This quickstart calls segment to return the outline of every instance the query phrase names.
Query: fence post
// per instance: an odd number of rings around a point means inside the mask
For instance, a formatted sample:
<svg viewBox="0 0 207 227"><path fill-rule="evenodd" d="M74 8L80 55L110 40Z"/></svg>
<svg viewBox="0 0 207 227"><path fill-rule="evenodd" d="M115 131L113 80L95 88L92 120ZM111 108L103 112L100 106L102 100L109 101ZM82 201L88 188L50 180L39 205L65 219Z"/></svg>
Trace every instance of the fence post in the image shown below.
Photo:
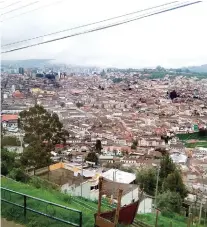
<svg viewBox="0 0 207 227"><path fill-rule="evenodd" d="M170 221L170 227L172 227L172 221Z"/></svg>
<svg viewBox="0 0 207 227"><path fill-rule="evenodd" d="M190 213L188 219L187 227L190 227L192 222L192 213Z"/></svg>
<svg viewBox="0 0 207 227"><path fill-rule="evenodd" d="M26 200L27 196L25 194L24 196L24 218L26 218L26 213L27 207Z"/></svg>
<svg viewBox="0 0 207 227"><path fill-rule="evenodd" d="M155 227L159 226L158 225L158 217L159 211L157 209L156 214L156 216Z"/></svg>
<svg viewBox="0 0 207 227"><path fill-rule="evenodd" d="M80 227L82 227L82 212L80 212Z"/></svg>

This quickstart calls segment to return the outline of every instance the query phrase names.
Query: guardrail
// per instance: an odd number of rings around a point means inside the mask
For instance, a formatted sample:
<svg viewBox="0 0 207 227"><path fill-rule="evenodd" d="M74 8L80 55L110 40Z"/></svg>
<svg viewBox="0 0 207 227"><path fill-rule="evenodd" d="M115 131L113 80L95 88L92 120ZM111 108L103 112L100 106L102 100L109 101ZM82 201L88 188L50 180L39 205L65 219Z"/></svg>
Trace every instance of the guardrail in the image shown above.
<svg viewBox="0 0 207 227"><path fill-rule="evenodd" d="M29 215L30 212L56 221L62 223L69 225L67 226L82 227L82 212L78 210L73 209L54 203L41 199L34 197L21 193L2 187L0 187L1 189L1 201L16 207L20 208L20 212L19 216L23 216L26 220ZM17 212L13 210L15 209L10 208L11 212Z"/></svg>

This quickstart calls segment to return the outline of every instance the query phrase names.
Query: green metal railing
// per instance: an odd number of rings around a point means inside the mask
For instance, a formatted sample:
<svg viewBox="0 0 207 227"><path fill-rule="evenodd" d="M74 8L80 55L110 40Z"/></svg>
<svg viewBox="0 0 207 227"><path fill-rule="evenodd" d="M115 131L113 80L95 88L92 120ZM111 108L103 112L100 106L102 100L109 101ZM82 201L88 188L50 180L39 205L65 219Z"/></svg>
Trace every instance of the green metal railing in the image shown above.
<svg viewBox="0 0 207 227"><path fill-rule="evenodd" d="M25 221L30 220L31 214L31 213L35 214L39 216L43 216L56 222L57 222L58 226L62 223L65 227L66 226L82 227L82 212L78 210L73 209L54 203L41 199L34 197L21 193L2 187L1 188L1 199L2 203L10 204L12 206L10 207L2 206L2 212L4 212L4 209L8 211L12 217L14 214L16 218L17 216L16 212L19 212L19 216L24 218ZM14 209L15 207L19 208L21 209Z"/></svg>

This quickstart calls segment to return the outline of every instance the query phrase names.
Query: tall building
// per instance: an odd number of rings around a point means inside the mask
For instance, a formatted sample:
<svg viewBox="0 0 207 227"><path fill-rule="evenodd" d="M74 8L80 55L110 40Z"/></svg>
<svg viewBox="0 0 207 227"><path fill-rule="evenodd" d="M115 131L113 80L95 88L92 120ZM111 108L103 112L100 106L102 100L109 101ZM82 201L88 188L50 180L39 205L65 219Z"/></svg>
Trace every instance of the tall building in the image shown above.
<svg viewBox="0 0 207 227"><path fill-rule="evenodd" d="M62 73L58 72L58 77L59 81L61 78L61 74Z"/></svg>
<svg viewBox="0 0 207 227"><path fill-rule="evenodd" d="M14 93L16 89L15 85L12 85L11 90L12 93Z"/></svg>
<svg viewBox="0 0 207 227"><path fill-rule="evenodd" d="M19 74L25 75L24 74L24 68L20 67L19 70Z"/></svg>

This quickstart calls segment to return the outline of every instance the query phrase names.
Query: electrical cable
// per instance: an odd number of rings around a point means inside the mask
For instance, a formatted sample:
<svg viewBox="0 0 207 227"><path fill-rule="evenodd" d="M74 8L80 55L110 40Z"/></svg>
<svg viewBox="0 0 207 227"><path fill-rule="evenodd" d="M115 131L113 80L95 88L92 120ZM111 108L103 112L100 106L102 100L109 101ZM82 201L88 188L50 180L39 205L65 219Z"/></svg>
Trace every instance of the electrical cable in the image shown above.
<svg viewBox="0 0 207 227"><path fill-rule="evenodd" d="M35 37L19 41L3 45L1 46L3 47L12 45L24 42L29 41L36 39L41 38L52 35L68 31L77 29L93 25L105 22L111 20L117 19L123 17L135 14L141 12L142 12L153 9L164 6L174 3L178 2L179 1L175 1L168 3L153 7L148 8L141 10L129 13L114 17L110 18L95 22L71 28L62 30L56 32L48 33L48 34Z"/></svg>
<svg viewBox="0 0 207 227"><path fill-rule="evenodd" d="M0 9L1 10L12 6L18 4L16 3L20 3L22 1L18 1L16 2L15 2Z"/></svg>
<svg viewBox="0 0 207 227"><path fill-rule="evenodd" d="M22 6L18 8L16 8L12 10L6 12L2 14L1 15L1 16L12 12L23 8L27 7L31 5L33 5L39 2L40 1L37 1L33 2L29 4Z"/></svg>
<svg viewBox="0 0 207 227"><path fill-rule="evenodd" d="M104 26L97 28L86 31L81 32L66 36L50 40L37 43L25 46L19 48L15 48L10 50L1 52L2 53L6 53L13 52L19 50L25 49L27 48L36 46L53 42L68 38L84 34L91 33L97 31L103 30L108 28L115 27L119 25L125 24L130 22L138 20L152 16L167 12L175 10L181 8L196 4L203 2L201 1L195 1L197 2L188 3L183 5L177 6L157 12L142 16L137 18L131 19L124 21L116 23L109 25Z"/></svg>
<svg viewBox="0 0 207 227"><path fill-rule="evenodd" d="M58 0L60 1L53 2L49 4L42 6L32 10L27 11L17 15L4 19L1 21L0 22L2 22L15 18L28 13L35 11L39 9L41 9L48 6L48 7L54 4L58 4L57 3L65 1L66 0Z"/></svg>

